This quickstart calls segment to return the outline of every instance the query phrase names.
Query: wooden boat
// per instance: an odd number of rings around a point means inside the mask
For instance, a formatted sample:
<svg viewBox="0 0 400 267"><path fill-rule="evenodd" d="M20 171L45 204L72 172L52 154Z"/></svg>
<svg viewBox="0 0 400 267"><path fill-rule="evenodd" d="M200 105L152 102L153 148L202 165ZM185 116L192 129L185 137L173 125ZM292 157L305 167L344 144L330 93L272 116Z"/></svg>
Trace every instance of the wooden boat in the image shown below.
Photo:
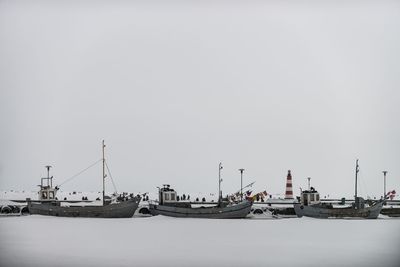
<svg viewBox="0 0 400 267"><path fill-rule="evenodd" d="M162 215L174 217L195 218L231 219L236 218L245 218L250 213L252 205L252 201L248 200L244 200L238 203L233 203L226 200L222 201L221 182L220 172L222 168L221 162L219 168L219 195L218 202L214 205L208 206L202 205L199 207L194 207L194 203L179 201L177 199L177 194L175 190L171 189L169 185L163 185L163 188L159 188L159 198L158 203L150 203L149 208L152 215Z"/></svg>
<svg viewBox="0 0 400 267"><path fill-rule="evenodd" d="M400 201L398 200L393 200L396 194L396 192L397 191L393 190L388 192L385 194L385 200L384 205L381 211L381 214L390 217L400 217ZM386 175L387 171L383 171L384 175L385 175L384 184L385 191L384 192L386 191Z"/></svg>
<svg viewBox="0 0 400 267"><path fill-rule="evenodd" d="M162 215L174 217L197 218L209 218L222 219L245 218L251 211L252 202L247 200L239 203L232 203L221 201L212 206L207 206L203 205L199 207L193 207L193 203L187 202L177 201L176 191L170 188L169 185L164 185L159 191L160 196L158 204L154 203L149 204L150 211L152 215Z"/></svg>
<svg viewBox="0 0 400 267"><path fill-rule="evenodd" d="M53 188L52 181L53 177L49 175L50 166L46 166L48 173L47 179L42 177L39 194L39 201L37 202L27 198L29 213L34 214L67 217L88 217L111 218L128 218L132 217L139 204L141 197L131 195L117 202L106 201L105 192L105 180L106 176L105 171L105 165L104 150L105 146L103 141L102 145L103 157L102 159L103 163L103 190L102 194L103 198L103 202L101 206L87 205L78 205L64 201L60 201L56 199L56 194L59 188L57 186Z"/></svg>
<svg viewBox="0 0 400 267"><path fill-rule="evenodd" d="M385 205L383 209L382 207L381 214L383 215L391 217L400 217L400 207L386 206Z"/></svg>
<svg viewBox="0 0 400 267"><path fill-rule="evenodd" d="M310 217L319 218L359 218L376 219L379 215L382 209L383 204L383 200L375 201L369 201L371 205L367 206L365 200L361 197L357 197L357 175L359 170L358 159L356 162L356 179L355 202L349 207L335 207L330 203L321 203L319 193L312 187L307 190L301 191L300 203L294 203L294 209L298 217L306 216Z"/></svg>
<svg viewBox="0 0 400 267"><path fill-rule="evenodd" d="M381 214L390 217L400 217L400 201L398 200L394 200L392 199L394 198L389 198L389 195L392 193L390 192L386 195L384 205L381 211ZM393 197L394 197L395 192L393 189Z"/></svg>

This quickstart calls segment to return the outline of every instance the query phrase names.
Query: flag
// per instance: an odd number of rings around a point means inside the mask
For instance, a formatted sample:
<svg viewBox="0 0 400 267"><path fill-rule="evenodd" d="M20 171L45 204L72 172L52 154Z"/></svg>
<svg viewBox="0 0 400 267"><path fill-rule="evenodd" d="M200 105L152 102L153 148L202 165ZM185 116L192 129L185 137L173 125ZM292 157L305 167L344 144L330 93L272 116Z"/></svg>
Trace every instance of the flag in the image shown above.
<svg viewBox="0 0 400 267"><path fill-rule="evenodd" d="M395 198L396 192L395 190L391 190L393 191L389 191L386 196L387 197L391 198L389 199L392 200L393 200L394 196Z"/></svg>

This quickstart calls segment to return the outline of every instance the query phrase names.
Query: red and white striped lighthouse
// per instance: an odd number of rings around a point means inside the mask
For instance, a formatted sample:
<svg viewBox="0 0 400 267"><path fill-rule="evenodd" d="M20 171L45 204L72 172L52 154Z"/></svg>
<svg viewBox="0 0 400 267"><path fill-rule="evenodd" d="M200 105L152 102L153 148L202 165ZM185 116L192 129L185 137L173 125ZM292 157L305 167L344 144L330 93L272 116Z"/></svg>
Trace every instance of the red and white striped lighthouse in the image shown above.
<svg viewBox="0 0 400 267"><path fill-rule="evenodd" d="M286 182L286 186L285 199L293 199L292 181L292 179L291 172L292 171L288 170L287 180Z"/></svg>

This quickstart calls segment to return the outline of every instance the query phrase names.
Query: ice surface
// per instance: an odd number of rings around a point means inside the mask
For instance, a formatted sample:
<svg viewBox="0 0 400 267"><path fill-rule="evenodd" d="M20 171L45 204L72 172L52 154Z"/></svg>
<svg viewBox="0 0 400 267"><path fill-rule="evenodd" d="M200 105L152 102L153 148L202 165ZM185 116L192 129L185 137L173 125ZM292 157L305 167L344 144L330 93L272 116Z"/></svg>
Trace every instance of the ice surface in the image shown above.
<svg viewBox="0 0 400 267"><path fill-rule="evenodd" d="M160 216L144 218L116 219L81 218L64 218L33 215L29 216L0 218L0 266L399 266L400 219L354 220L342 220L338 219L328 220L301 218L270 220L254 220L250 219L232 220L193 219L173 218Z"/></svg>

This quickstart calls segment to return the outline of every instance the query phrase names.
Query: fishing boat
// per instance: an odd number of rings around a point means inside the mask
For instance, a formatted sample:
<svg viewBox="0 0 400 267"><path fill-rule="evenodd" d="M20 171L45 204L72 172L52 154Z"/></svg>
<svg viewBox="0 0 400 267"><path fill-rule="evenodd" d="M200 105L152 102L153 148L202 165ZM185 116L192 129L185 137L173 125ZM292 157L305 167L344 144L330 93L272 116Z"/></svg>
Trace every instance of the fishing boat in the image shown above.
<svg viewBox="0 0 400 267"><path fill-rule="evenodd" d="M50 177L50 166L46 166L48 174L46 178L42 178L41 181L39 193L39 201L35 201L28 198L27 200L29 213L32 214L67 217L88 217L111 218L128 218L132 217L139 204L141 198L139 195L135 196L132 195L122 198L117 201L111 201L111 199L106 199L105 192L105 178L107 177L105 171L105 163L104 150L105 146L103 139L102 146L102 151L103 173L102 180L103 184L102 199L102 205L85 205L57 200L56 196L59 186L53 187L53 176Z"/></svg>
<svg viewBox="0 0 400 267"><path fill-rule="evenodd" d="M387 193L385 197L384 205L381 211L381 214L385 216L392 217L400 217L400 201L398 200L393 200L396 194L396 192L397 191L393 190Z"/></svg>
<svg viewBox="0 0 400 267"><path fill-rule="evenodd" d="M161 188L159 188L159 198L158 202L149 203L149 208L152 215L162 215L174 217L195 218L229 219L240 218L245 218L250 213L253 201L246 199L237 203L231 202L227 199L222 200L221 181L221 172L222 166L220 162L219 167L219 193L218 202L214 204L202 204L187 202L178 200L176 191L166 184ZM200 207L195 207L196 205Z"/></svg>
<svg viewBox="0 0 400 267"><path fill-rule="evenodd" d="M376 219L381 211L383 204L383 200L375 201L366 201L361 197L357 197L357 176L359 169L358 160L356 161L355 190L355 201L351 206L347 207L335 207L330 203L321 203L319 194L315 188L309 186L308 190L301 191L300 202L294 204L294 209L298 217L304 216L318 218L357 218Z"/></svg>
<svg viewBox="0 0 400 267"><path fill-rule="evenodd" d="M382 215L390 217L400 217L400 201L398 200L393 200L396 195L396 191L394 190L390 190L390 191L386 193L386 177L387 171L383 171L384 177L384 193L383 198L385 199L383 209L382 207L381 213Z"/></svg>
<svg viewBox="0 0 400 267"><path fill-rule="evenodd" d="M400 207L391 205L387 205L383 207L381 211L381 214L389 217L400 217Z"/></svg>

